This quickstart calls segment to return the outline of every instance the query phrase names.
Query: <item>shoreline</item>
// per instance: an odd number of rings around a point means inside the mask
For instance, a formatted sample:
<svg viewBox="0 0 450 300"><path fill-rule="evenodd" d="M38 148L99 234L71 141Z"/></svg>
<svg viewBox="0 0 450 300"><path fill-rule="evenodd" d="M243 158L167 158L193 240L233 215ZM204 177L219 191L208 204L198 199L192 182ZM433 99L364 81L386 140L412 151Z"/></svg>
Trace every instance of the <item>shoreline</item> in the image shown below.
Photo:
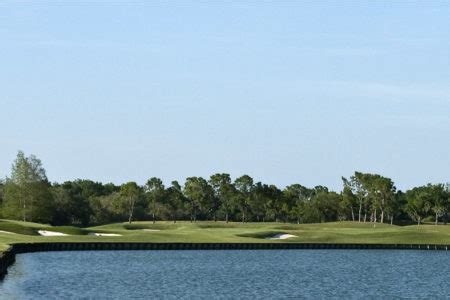
<svg viewBox="0 0 450 300"><path fill-rule="evenodd" d="M16 254L39 252L66 251L113 251L136 250L237 250L307 250L332 249L341 250L345 249L350 250L423 250L446 251L450 249L450 245L436 244L370 244L356 243L352 244L346 243L246 243L163 243L129 242L61 242L54 242L50 243L21 243L13 244L6 250L0 254L0 280L2 280L7 273L8 267L14 263Z"/></svg>

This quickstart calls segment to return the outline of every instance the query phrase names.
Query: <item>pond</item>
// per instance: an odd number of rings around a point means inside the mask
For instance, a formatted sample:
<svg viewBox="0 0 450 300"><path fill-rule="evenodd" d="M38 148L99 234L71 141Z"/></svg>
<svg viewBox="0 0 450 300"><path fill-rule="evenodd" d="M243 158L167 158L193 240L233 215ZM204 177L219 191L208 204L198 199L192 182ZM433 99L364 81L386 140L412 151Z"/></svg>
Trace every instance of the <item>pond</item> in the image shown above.
<svg viewBox="0 0 450 300"><path fill-rule="evenodd" d="M391 297L424 298L450 296L450 253L445 251L347 250L271 250L173 251L87 251L32 253L17 255L16 263L9 268L9 273L0 284L0 299L93 298L130 298L203 299L220 298L225 299L248 298L331 298Z"/></svg>

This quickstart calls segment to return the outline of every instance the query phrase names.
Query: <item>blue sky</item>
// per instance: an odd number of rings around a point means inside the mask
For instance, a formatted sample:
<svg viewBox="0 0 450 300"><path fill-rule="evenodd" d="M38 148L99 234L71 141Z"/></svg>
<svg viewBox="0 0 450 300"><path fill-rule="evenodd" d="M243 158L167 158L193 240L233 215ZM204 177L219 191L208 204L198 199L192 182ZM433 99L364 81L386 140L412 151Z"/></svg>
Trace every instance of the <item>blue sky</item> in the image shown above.
<svg viewBox="0 0 450 300"><path fill-rule="evenodd" d="M51 182L82 178L119 183L132 180L142 183L151 176L161 177L166 183L195 175L207 177L216 172L228 172L234 177L246 173L258 180L283 186L296 183L312 186L321 184L337 190L341 188L341 176L350 176L355 170L380 173L393 178L399 188L404 189L429 182L448 182L450 178L450 5L444 1L301 1L244 1L96 2L35 2L1 1L0 7L0 177L7 176L18 149L41 157Z"/></svg>

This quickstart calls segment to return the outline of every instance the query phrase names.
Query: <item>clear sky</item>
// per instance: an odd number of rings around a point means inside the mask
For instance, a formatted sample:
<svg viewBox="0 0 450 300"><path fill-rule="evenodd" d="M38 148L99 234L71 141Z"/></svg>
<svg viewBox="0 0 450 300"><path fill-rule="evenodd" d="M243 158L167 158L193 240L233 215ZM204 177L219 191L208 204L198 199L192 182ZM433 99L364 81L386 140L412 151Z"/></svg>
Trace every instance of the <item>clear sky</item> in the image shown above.
<svg viewBox="0 0 450 300"><path fill-rule="evenodd" d="M234 177L246 173L263 182L284 186L293 183L311 186L322 184L334 189L341 189L341 176L350 176L355 170L378 173L393 178L400 190L431 182L450 182L450 3L446 1L190 1L160 1L103 1L95 3L72 1L0 1L0 177L7 176L18 149L41 157L51 182L83 178L118 183L132 180L141 183L155 175L168 183L175 179L182 181L188 176L208 176L216 172L228 172Z"/></svg>

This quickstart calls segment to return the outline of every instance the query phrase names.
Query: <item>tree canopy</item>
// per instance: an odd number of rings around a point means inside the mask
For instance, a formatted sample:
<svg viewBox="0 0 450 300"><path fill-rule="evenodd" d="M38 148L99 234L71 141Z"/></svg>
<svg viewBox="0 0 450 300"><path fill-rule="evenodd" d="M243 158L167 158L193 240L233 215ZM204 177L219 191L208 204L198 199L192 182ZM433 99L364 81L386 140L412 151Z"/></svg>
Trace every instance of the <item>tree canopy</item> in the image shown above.
<svg viewBox="0 0 450 300"><path fill-rule="evenodd" d="M61 183L49 183L42 162L33 155L27 156L20 150L11 168L11 176L0 181L0 215L4 218L50 223L56 225L70 225L83 226L107 223L140 220L151 220L155 222L162 220L189 220L193 222L200 220L254 222L284 222L307 223L346 220L361 222L400 224L415 222L419 225L424 222L432 222L436 224L446 224L450 207L450 190L448 184L429 184L413 188L404 192L396 189L392 179L376 174L356 172L349 177L342 177L343 187L340 192L330 191L325 185L309 188L297 183L280 188L272 184L257 182L249 175L243 175L233 180L228 173L215 173L208 178L198 177L188 177L182 186L178 181L173 181L167 188L160 178L152 177L142 186L135 182L129 182L118 186L111 183L103 183L85 179L78 179Z"/></svg>

